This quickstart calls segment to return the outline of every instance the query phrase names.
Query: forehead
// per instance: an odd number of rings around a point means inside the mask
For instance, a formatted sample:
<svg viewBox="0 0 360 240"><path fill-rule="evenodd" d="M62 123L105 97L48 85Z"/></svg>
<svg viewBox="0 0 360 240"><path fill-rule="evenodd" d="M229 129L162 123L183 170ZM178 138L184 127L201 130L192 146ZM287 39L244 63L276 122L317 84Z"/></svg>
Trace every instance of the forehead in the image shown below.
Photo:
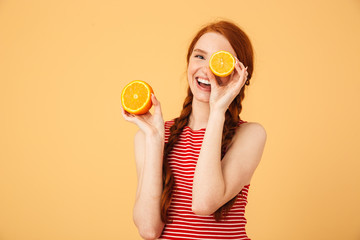
<svg viewBox="0 0 360 240"><path fill-rule="evenodd" d="M214 32L208 32L201 36L195 45L194 49L200 49L205 51L211 54L217 51L224 50L229 52L236 56L234 49L232 47L227 39L222 35L218 33Z"/></svg>

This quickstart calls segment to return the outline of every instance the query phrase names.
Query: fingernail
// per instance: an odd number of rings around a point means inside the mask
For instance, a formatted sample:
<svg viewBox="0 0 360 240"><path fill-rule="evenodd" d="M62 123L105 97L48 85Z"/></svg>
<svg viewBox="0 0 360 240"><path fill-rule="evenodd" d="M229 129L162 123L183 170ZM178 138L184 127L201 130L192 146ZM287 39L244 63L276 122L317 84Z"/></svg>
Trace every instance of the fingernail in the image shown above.
<svg viewBox="0 0 360 240"><path fill-rule="evenodd" d="M155 101L157 101L157 99L153 93L151 93L151 94Z"/></svg>

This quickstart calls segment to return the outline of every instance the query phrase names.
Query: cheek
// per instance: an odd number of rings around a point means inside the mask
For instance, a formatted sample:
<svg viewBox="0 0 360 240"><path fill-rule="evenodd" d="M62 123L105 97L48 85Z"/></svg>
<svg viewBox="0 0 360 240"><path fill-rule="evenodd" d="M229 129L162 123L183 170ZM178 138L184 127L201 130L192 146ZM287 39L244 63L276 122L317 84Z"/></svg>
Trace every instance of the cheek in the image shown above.
<svg viewBox="0 0 360 240"><path fill-rule="evenodd" d="M189 65L187 69L187 75L189 79L190 80L195 72L194 67L191 66L193 65Z"/></svg>
<svg viewBox="0 0 360 240"><path fill-rule="evenodd" d="M192 75L191 76L191 71L188 67L187 72L187 80L189 85L191 85Z"/></svg>

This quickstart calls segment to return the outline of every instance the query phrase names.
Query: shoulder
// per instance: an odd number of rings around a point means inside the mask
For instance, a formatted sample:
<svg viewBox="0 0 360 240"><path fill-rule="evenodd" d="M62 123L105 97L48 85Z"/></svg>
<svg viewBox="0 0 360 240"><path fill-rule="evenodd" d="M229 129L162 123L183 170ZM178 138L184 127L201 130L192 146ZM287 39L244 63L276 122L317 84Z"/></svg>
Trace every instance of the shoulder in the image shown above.
<svg viewBox="0 0 360 240"><path fill-rule="evenodd" d="M250 184L251 179L254 172L261 160L265 145L267 135L264 127L260 123L254 122L244 122L239 125L233 138L232 143L225 155L222 164L232 176L241 176L238 181L242 182L242 186Z"/></svg>
<svg viewBox="0 0 360 240"><path fill-rule="evenodd" d="M261 124L257 122L252 122L242 121L239 126L237 130L237 132L245 132L251 133L260 137L265 137L266 139L266 132L265 127Z"/></svg>
<svg viewBox="0 0 360 240"><path fill-rule="evenodd" d="M170 131L171 125L172 127L175 122L174 119L173 120L167 121L164 122L165 138L165 142L167 142L167 140L170 134Z"/></svg>
<svg viewBox="0 0 360 240"><path fill-rule="evenodd" d="M242 121L236 131L236 133L234 137L234 142L240 142L245 145L249 146L254 144L259 145L264 145L266 141L267 137L267 134L265 129L263 125L257 122L250 122Z"/></svg>

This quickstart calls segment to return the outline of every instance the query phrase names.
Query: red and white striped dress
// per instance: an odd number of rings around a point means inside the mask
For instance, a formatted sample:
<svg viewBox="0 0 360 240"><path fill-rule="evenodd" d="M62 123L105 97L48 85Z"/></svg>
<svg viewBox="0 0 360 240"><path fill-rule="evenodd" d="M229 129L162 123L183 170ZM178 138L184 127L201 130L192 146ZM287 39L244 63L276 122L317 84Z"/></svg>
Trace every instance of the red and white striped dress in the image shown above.
<svg viewBox="0 0 360 240"><path fill-rule="evenodd" d="M169 216L170 222L165 225L160 239L180 239L184 240L197 239L238 239L249 240L246 233L245 228L247 221L244 215L247 202L247 197L249 185L244 185L241 196L239 192L237 200L224 219L217 223L212 215L206 216L202 216L194 214L191 209L193 179L196 165L199 155L205 132L205 128L198 130L193 130L186 125L178 141L175 145L173 149L169 154L169 164L175 179L175 185L173 191L173 198L169 210ZM165 142L167 142L170 134L170 128L174 121L167 121L165 124ZM239 124L246 122L241 120Z"/></svg>

